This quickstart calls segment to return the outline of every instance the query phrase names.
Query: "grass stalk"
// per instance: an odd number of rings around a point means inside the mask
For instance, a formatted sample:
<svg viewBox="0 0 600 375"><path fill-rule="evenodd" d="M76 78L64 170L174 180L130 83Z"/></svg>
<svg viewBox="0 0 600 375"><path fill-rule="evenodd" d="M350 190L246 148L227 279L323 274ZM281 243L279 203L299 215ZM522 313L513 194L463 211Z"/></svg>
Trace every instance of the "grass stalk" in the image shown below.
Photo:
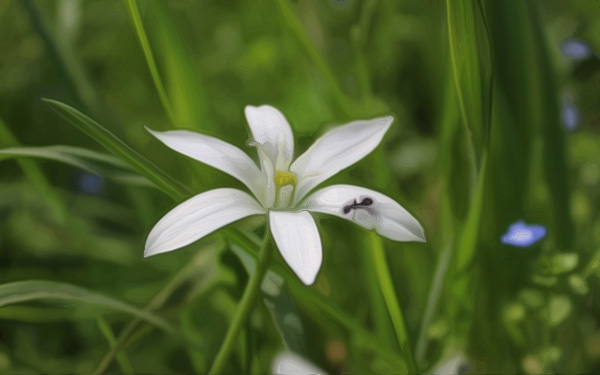
<svg viewBox="0 0 600 375"><path fill-rule="evenodd" d="M419 372L412 349L411 342L406 325L405 318L402 309L396 296L392 280L381 240L375 233L373 233L372 252L374 259L375 272L378 278L380 288L387 306L395 331L398 342L407 362L410 374L418 374Z"/></svg>
<svg viewBox="0 0 600 375"><path fill-rule="evenodd" d="M232 351L235 346L238 336L244 326L256 300L261 283L268 269L272 247L269 240L270 236L270 232L267 223L267 229L256 267L255 272L251 275L241 300L237 308L232 322L229 328L224 341L221 346L211 367L210 374L221 374Z"/></svg>

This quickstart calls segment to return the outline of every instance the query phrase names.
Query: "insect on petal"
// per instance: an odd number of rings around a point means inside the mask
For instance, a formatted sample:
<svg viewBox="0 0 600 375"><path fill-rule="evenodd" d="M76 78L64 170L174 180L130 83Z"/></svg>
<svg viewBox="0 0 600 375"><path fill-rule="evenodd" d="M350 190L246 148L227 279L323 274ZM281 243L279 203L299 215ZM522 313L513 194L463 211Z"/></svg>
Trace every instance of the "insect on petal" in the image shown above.
<svg viewBox="0 0 600 375"><path fill-rule="evenodd" d="M321 189L311 195L299 206L312 212L317 212L334 215L351 221L367 229L375 229L380 235L396 241L410 241L425 242L424 230L418 221L405 209L392 199L378 192L366 188L348 185L334 185Z"/></svg>

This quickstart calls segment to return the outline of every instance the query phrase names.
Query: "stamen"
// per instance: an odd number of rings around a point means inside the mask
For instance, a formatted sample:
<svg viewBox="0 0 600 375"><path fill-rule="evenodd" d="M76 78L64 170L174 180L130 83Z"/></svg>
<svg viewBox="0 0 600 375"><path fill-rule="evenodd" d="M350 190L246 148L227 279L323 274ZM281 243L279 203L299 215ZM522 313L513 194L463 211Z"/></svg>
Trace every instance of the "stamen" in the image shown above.
<svg viewBox="0 0 600 375"><path fill-rule="evenodd" d="M285 171L277 171L275 177L275 183L278 189L279 188L280 188L287 185L292 185L294 188L297 184L297 179L295 175L293 173Z"/></svg>
<svg viewBox="0 0 600 375"><path fill-rule="evenodd" d="M295 188L297 184L297 180L296 176L292 173L285 171L277 171L274 178L276 187L276 199L275 206L278 208L285 208L289 207L292 202L293 197Z"/></svg>

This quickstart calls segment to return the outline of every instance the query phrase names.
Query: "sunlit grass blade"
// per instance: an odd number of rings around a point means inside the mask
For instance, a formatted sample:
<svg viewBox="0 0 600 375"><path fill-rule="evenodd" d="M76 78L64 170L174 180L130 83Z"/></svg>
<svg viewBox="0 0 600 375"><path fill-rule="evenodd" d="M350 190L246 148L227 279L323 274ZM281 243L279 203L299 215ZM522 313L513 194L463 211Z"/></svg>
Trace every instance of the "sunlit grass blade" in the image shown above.
<svg viewBox="0 0 600 375"><path fill-rule="evenodd" d="M157 66L152 49L145 30L136 0L125 0L128 12L133 24L139 40L149 69L161 103L167 115L171 122L175 123L171 104Z"/></svg>
<svg viewBox="0 0 600 375"><path fill-rule="evenodd" d="M295 299L299 306L302 310L310 311L319 316L325 316L333 321L337 324L350 332L355 339L371 349L374 353L379 354L391 363L406 368L406 363L399 353L386 349L379 344L379 339L372 333L364 328L358 320L346 314L340 309L332 305L328 300L312 289L306 287L290 269L286 266L277 262L272 262L270 266L270 270L286 280ZM223 231L229 240L254 259L258 256L257 252L258 240L256 236L231 228Z"/></svg>
<svg viewBox="0 0 600 375"><path fill-rule="evenodd" d="M42 147L13 147L4 149L0 149L0 161L12 158L38 158L56 161L76 167L99 176L105 177L135 186L150 187L157 187L144 177L131 170L129 166L117 158L90 150L71 146L44 146Z"/></svg>
<svg viewBox="0 0 600 375"><path fill-rule="evenodd" d="M42 171L34 161L28 160L17 160L20 166L28 180L37 188L44 197L54 216L60 222L65 222L69 214L67 207L61 198L50 184L48 180ZM0 145L6 147L12 146L17 147L21 145L1 118L0 120Z"/></svg>
<svg viewBox="0 0 600 375"><path fill-rule="evenodd" d="M1 284L0 287L0 307L13 304L34 301L44 300L67 301L90 304L99 307L124 313L137 317L152 324L164 330L169 333L175 333L174 328L167 322L161 318L149 312L113 298L105 296L71 284L44 280L27 280Z"/></svg>
<svg viewBox="0 0 600 375"><path fill-rule="evenodd" d="M141 174L145 176L162 190L174 198L179 200L188 195L187 190L172 179L164 172L143 156L133 149L119 138L103 126L75 109L63 103L49 99L42 99L62 116L109 151L130 165Z"/></svg>
<svg viewBox="0 0 600 375"><path fill-rule="evenodd" d="M456 272L465 272L472 262L474 258L477 244L479 239L479 235L482 219L484 212L484 202L487 173L487 158L485 153L482 160L482 166L479 173L476 188L468 215L464 226L457 241L456 268Z"/></svg>
<svg viewBox="0 0 600 375"><path fill-rule="evenodd" d="M418 367L413 352L412 344L406 324L405 316L398 300L390 273L381 239L374 232L372 235L373 242L370 250L373 255L375 268L379 284L380 289L382 293L394 327L399 345L403 353L411 374L419 374Z"/></svg>
<svg viewBox="0 0 600 375"><path fill-rule="evenodd" d="M371 291L368 297L370 302L369 305L373 315L373 324L378 337L392 347L398 345L391 319L386 306L383 294L380 288L374 258L371 249L366 251L358 251L361 258L361 263L365 280L369 291ZM361 236L361 244L364 249L369 249L372 247L372 239L369 233Z"/></svg>
<svg viewBox="0 0 600 375"><path fill-rule="evenodd" d="M64 308L53 307L27 306L11 305L0 308L0 320L6 320L15 322L38 323L52 323L68 321L85 320L96 318L98 314L97 310L93 308L84 309L82 308L78 308L70 309L67 313Z"/></svg>
<svg viewBox="0 0 600 375"><path fill-rule="evenodd" d="M179 270L169 282L152 298L146 306L144 310L153 311L162 308L177 290L185 283L191 281L191 295L196 298L209 291L213 286L223 282L226 283L230 281L230 274L218 271L217 258L223 246L223 242L219 241L209 245L197 252L193 258L183 268ZM144 321L138 317L127 324L120 332L113 347L102 359L92 374L100 374L104 373L115 357L127 342L140 340L148 331L140 324ZM189 343L199 342L198 337L194 336L192 332L184 329L182 333Z"/></svg>
<svg viewBox="0 0 600 375"><path fill-rule="evenodd" d="M498 198L499 215L509 211L521 212L530 205L529 201L535 200L527 176L538 171L531 171L533 144L537 139L542 139L543 160L545 181L551 195L550 202L537 202L550 204L552 208L552 221L549 230L555 236L560 247L571 246L574 230L570 214L569 183L570 179L566 171L565 152L565 143L566 131L561 127L560 120L557 87L551 56L548 52L543 34L544 30L538 15L537 3L508 0L500 2L486 2L485 11L490 21L490 34L493 45L496 82L506 101L500 122L496 147L501 147L495 152L500 168L494 168L500 184L496 189L503 192ZM505 224L515 218L499 218ZM507 28L508 21L513 27Z"/></svg>
<svg viewBox="0 0 600 375"><path fill-rule="evenodd" d="M435 314L439 306L440 298L442 294L447 271L451 261L454 245L450 241L440 254L433 276L429 290L425 307L419 329L415 346L415 359L419 365L423 365L425 361L425 356L429 340L428 337L428 330L435 317Z"/></svg>
<svg viewBox="0 0 600 375"><path fill-rule="evenodd" d="M319 70L327 82L332 93L337 110L343 115L347 116L352 112L352 108L347 97L344 93L333 74L333 73L326 63L324 59L312 43L309 38L304 27L300 21L293 13L289 7L289 4L284 0L277 0L277 4L281 12L283 19L284 25L289 28L294 37L298 40L299 44L304 48L308 56Z"/></svg>
<svg viewBox="0 0 600 375"><path fill-rule="evenodd" d="M470 131L471 143L476 155L476 161L479 168L482 156L487 146L490 121L491 78L492 65L485 24L477 1L456 1L446 0L446 9L450 56L457 96L463 122Z"/></svg>
<svg viewBox="0 0 600 375"><path fill-rule="evenodd" d="M114 335L110 326L102 316L97 318L97 323L98 327L107 340L109 345L114 350L116 343L116 339ZM123 373L128 374L132 374L135 372L133 367L125 355L121 352L116 355L119 364Z"/></svg>
<svg viewBox="0 0 600 375"><path fill-rule="evenodd" d="M29 15L37 32L41 36L50 55L55 61L57 65L61 70L66 81L77 98L86 109L96 114L100 112L99 104L99 100L95 90L89 81L80 62L76 58L70 46L57 39L50 29L48 20L33 0L24 0L19 2Z"/></svg>
<svg viewBox="0 0 600 375"><path fill-rule="evenodd" d="M195 67L198 63L192 60L193 53L187 50L181 35L178 31L166 4L162 2L147 1L149 13L156 22L150 32L159 47L155 50L162 63L161 65L166 84L166 88L174 118L175 126L203 129L210 128L213 123L206 121L208 109L206 94L204 90L199 71Z"/></svg>

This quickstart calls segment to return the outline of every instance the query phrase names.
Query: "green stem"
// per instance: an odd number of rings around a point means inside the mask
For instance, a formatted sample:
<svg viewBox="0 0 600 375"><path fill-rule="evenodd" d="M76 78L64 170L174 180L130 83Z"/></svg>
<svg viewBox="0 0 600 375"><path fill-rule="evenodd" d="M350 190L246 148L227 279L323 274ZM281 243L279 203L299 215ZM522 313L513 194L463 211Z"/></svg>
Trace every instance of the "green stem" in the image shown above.
<svg viewBox="0 0 600 375"><path fill-rule="evenodd" d="M85 106L87 110L92 112L96 115L101 112L100 101L96 92L86 76L85 71L82 65L78 60L73 51L73 46L57 37L51 30L46 17L43 12L39 9L35 1L29 0L24 0L19 2L28 14L32 21L32 25L42 39L47 49L50 56L55 62L62 73L61 75L69 88L75 95L78 101Z"/></svg>
<svg viewBox="0 0 600 375"><path fill-rule="evenodd" d="M127 8L140 42L143 51L154 83L162 105L170 120L175 125L174 117L168 96L164 85L160 76L156 62L146 33L140 15L136 0L126 0Z"/></svg>
<svg viewBox="0 0 600 375"><path fill-rule="evenodd" d="M152 298L145 308L148 311L154 311L160 309L180 286L188 280L193 275L197 273L199 264L206 264L205 255L209 250L204 248L183 268L179 271L167 285ZM102 359L92 374L97 375L103 374L121 350L131 338L135 331L143 322L139 317L129 322L125 328L121 331L112 348ZM213 251L220 251L220 246Z"/></svg>
<svg viewBox="0 0 600 375"><path fill-rule="evenodd" d="M103 317L99 316L97 319L97 323L100 330L107 340L111 349L115 350L115 346L117 341L109 325ZM135 371L132 365L124 354L122 352L115 355L124 374L133 374Z"/></svg>
<svg viewBox="0 0 600 375"><path fill-rule="evenodd" d="M333 96L338 110L346 116L351 113L351 107L346 96L338 83L331 70L325 62L325 61L310 40L302 23L293 13L289 8L286 0L278 0L277 3L280 9L285 22L285 26L289 27L293 34L297 39L300 44L306 51L308 56L320 71L332 91Z"/></svg>
<svg viewBox="0 0 600 375"><path fill-rule="evenodd" d="M453 251L453 245L451 241L442 251L437 264L429 291L416 343L416 358L419 364L423 364L428 343L427 330L433 319L437 310L442 292L446 275Z"/></svg>
<svg viewBox="0 0 600 375"><path fill-rule="evenodd" d="M262 280L268 269L271 252L271 247L269 244L270 231L267 223L267 226L264 241L261 249L255 271L250 277L249 281L235 314L232 323L229 328L224 341L219 350L209 373L214 375L221 374L228 358L235 345L238 336L246 321L251 310L254 305Z"/></svg>
<svg viewBox="0 0 600 375"><path fill-rule="evenodd" d="M408 333L403 312L397 299L381 240L377 235L373 233L373 241L372 252L374 259L375 272L377 276L383 296L387 306L394 327L398 342L407 362L410 374L418 374L419 372L412 350L411 342Z"/></svg>

